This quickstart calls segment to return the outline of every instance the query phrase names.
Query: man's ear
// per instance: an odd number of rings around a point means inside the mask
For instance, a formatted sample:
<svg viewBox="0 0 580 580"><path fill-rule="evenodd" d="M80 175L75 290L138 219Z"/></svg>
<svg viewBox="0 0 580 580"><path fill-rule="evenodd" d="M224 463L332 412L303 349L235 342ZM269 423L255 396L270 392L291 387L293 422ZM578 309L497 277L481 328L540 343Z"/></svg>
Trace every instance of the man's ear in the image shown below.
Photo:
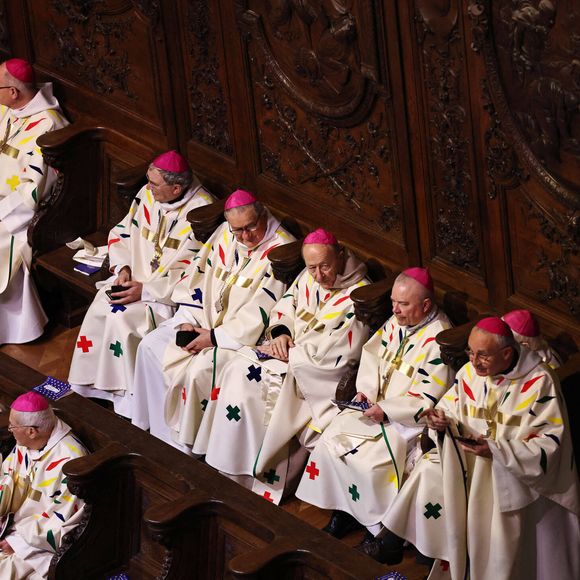
<svg viewBox="0 0 580 580"><path fill-rule="evenodd" d="M425 298L423 302L423 313L427 314L426 313L431 309L433 303L431 298Z"/></svg>

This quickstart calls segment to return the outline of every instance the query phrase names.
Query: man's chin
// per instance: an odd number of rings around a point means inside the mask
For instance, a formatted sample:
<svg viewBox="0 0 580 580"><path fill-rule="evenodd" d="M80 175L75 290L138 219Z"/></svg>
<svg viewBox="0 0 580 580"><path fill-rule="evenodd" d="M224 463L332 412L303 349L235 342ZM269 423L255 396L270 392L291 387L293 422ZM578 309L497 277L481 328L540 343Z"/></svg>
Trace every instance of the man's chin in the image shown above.
<svg viewBox="0 0 580 580"><path fill-rule="evenodd" d="M488 376L488 372L487 369L479 369L476 367L473 368L478 376L484 377Z"/></svg>

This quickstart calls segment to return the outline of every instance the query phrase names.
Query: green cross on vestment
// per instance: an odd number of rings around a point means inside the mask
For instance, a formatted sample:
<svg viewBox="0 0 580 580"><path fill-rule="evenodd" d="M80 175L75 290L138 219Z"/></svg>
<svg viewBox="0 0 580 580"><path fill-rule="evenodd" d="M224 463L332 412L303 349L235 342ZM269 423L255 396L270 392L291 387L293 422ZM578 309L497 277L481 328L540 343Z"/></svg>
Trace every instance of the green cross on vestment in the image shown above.
<svg viewBox="0 0 580 580"><path fill-rule="evenodd" d="M226 416L229 421L233 419L237 422L241 420L239 407L235 406L228 405L226 408L228 412Z"/></svg>
<svg viewBox="0 0 580 580"><path fill-rule="evenodd" d="M122 347L120 342L116 341L115 343L111 343L110 346L110 350L112 350L114 354L115 357L120 357L123 353Z"/></svg>
<svg viewBox="0 0 580 580"><path fill-rule="evenodd" d="M266 481L271 485L280 480L280 476L277 475L275 469L271 468L268 472L263 473L263 476Z"/></svg>
<svg viewBox="0 0 580 580"><path fill-rule="evenodd" d="M439 513L443 507L438 503L437 502L434 506L430 501L429 503L425 505L426 511L423 515L428 519L431 517L435 518L433 519L437 519L442 515Z"/></svg>
<svg viewBox="0 0 580 580"><path fill-rule="evenodd" d="M352 500L356 502L359 498L360 500L360 494L358 493L357 486L354 484L352 484L349 488L348 490L352 497Z"/></svg>

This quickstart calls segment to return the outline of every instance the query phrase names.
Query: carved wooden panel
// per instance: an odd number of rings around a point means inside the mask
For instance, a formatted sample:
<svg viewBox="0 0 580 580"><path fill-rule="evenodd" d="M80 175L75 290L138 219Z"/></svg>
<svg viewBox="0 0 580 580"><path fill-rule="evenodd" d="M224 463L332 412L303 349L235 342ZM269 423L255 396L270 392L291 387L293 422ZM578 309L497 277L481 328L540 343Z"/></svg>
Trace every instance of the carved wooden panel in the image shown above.
<svg viewBox="0 0 580 580"><path fill-rule="evenodd" d="M349 215L348 222L365 230L377 239L386 239L400 247L404 246L402 188L397 161L397 144L394 133L393 107L388 78L380 69L377 53L379 46L377 31L382 14L376 3L345 0L295 2L285 0L276 2L252 1L238 3L238 19L246 35L251 87L259 151L259 172L266 179L285 186L285 203L312 216L311 208L315 208L321 224L325 224L319 210L323 208L325 218Z"/></svg>
<svg viewBox="0 0 580 580"><path fill-rule="evenodd" d="M189 123L187 138L228 157L233 155L233 138L231 124L229 100L227 89L225 60L222 43L222 31L219 18L219 3L209 0L185 0L179 4L180 20L182 24L180 32L182 40L187 99L187 119Z"/></svg>
<svg viewBox="0 0 580 580"><path fill-rule="evenodd" d="M0 51L7 56L11 56L10 34L9 29L7 18L6 4L6 0L0 0Z"/></svg>
<svg viewBox="0 0 580 580"><path fill-rule="evenodd" d="M164 134L171 116L168 86L168 66L159 3L154 1L106 0L49 0L42 2L27 0L27 9L36 64L64 83L77 89L67 93L71 107L105 119L110 109L125 118L127 127L145 136L145 128ZM90 99L80 98L83 91Z"/></svg>
<svg viewBox="0 0 580 580"><path fill-rule="evenodd" d="M421 133L425 141L428 174L425 194L430 201L427 205L429 227L433 255L428 258L441 260L466 272L482 276L481 220L478 212L476 184L473 171L473 143L465 42L463 30L462 0L414 0L415 40L418 61L415 70L417 74L417 89L421 96L422 108L422 122Z"/></svg>

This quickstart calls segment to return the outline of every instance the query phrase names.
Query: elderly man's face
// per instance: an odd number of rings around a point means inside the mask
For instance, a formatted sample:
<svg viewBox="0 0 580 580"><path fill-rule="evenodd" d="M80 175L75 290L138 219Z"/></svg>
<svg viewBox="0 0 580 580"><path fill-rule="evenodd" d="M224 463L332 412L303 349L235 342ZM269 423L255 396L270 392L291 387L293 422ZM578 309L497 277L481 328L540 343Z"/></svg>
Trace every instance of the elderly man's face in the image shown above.
<svg viewBox="0 0 580 580"><path fill-rule="evenodd" d="M495 335L482 331L478 328L474 328L471 333L468 342L468 352L469 358L478 376L493 376L499 374L507 369L511 364L513 357L513 350L511 346L499 347Z"/></svg>
<svg viewBox="0 0 580 580"><path fill-rule="evenodd" d="M232 210L227 213L227 220L231 231L237 240L249 249L255 248L263 239L267 229L267 216L265 212L260 215L256 214L254 206L243 206L238 210Z"/></svg>
<svg viewBox="0 0 580 580"><path fill-rule="evenodd" d="M303 257L307 268L312 277L326 290L333 288L338 275L341 274L344 267L344 262L343 253L336 250L334 246L327 244L308 244L303 247Z"/></svg>
<svg viewBox="0 0 580 580"><path fill-rule="evenodd" d="M164 203L170 202L178 198L181 194L183 190L181 185L174 184L174 185L167 184L159 170L154 167L150 167L147 173L148 186L154 198L157 202Z"/></svg>
<svg viewBox="0 0 580 580"><path fill-rule="evenodd" d="M391 297L393 312L397 319L398 324L402 326L414 326L423 320L431 308L432 304L431 300L424 297L424 291L421 285L413 279L408 279L394 283L392 288Z"/></svg>
<svg viewBox="0 0 580 580"><path fill-rule="evenodd" d="M38 433L36 426L22 425L18 425L18 420L13 411L11 411L9 418L9 429L13 435L17 443L22 446L29 448L34 446Z"/></svg>
<svg viewBox="0 0 580 580"><path fill-rule="evenodd" d="M16 88L11 86L11 80L7 72L5 62L0 65L0 86L4 87L0 89L0 104L9 107L14 107L14 97L17 96Z"/></svg>

